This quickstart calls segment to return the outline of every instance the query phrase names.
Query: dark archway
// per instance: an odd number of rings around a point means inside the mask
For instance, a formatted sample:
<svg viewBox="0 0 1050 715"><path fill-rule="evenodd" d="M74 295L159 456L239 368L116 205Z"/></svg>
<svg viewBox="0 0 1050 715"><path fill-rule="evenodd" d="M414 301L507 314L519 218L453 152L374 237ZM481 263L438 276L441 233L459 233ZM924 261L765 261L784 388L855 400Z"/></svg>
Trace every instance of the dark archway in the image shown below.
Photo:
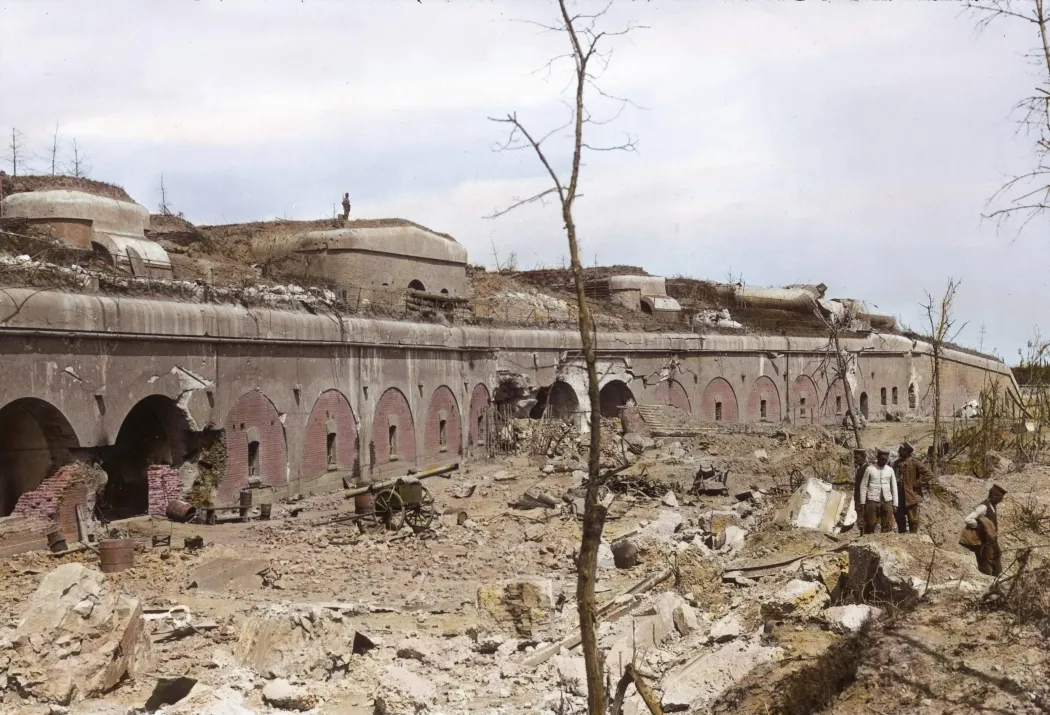
<svg viewBox="0 0 1050 715"><path fill-rule="evenodd" d="M635 400L633 394L625 382L618 380L612 380L602 387L599 394L600 413L605 418L615 418L620 416L620 410L630 402Z"/></svg>
<svg viewBox="0 0 1050 715"><path fill-rule="evenodd" d="M490 394L488 389L484 384L480 383L475 386L471 396L468 430L469 445L484 445L486 437L485 421L490 404Z"/></svg>
<svg viewBox="0 0 1050 715"><path fill-rule="evenodd" d="M416 279L409 282L408 289L423 292L427 291L424 285L420 280Z"/></svg>
<svg viewBox="0 0 1050 715"><path fill-rule="evenodd" d="M149 485L146 472L151 465L181 466L190 450L192 430L186 417L171 398L163 395L151 395L138 402L129 412L123 421L114 444L105 452L102 465L108 476L108 482L98 506L109 519L118 519L147 513L149 505Z"/></svg>
<svg viewBox="0 0 1050 715"><path fill-rule="evenodd" d="M22 398L5 405L0 411L0 516L10 515L19 497L24 493L35 489L59 467L74 459L70 451L80 446L77 437L66 417L52 404L36 398Z"/></svg>
<svg viewBox="0 0 1050 715"><path fill-rule="evenodd" d="M868 419L869 415L869 400L867 392L862 392L860 396L860 412L863 418Z"/></svg>
<svg viewBox="0 0 1050 715"><path fill-rule="evenodd" d="M563 381L556 381L550 388L548 395L548 402L551 416L563 420L571 420L579 411L579 401L575 391L569 384Z"/></svg>

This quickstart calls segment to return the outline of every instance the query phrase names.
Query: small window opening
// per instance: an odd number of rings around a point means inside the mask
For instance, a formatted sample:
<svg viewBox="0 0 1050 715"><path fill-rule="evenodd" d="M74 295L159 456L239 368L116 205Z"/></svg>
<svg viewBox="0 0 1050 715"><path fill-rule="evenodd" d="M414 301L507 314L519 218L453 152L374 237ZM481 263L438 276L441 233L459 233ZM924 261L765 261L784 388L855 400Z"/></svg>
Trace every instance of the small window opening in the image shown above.
<svg viewBox="0 0 1050 715"><path fill-rule="evenodd" d="M477 419L477 426L478 444L482 446L485 442L484 415L479 415Z"/></svg>
<svg viewBox="0 0 1050 715"><path fill-rule="evenodd" d="M801 418L805 418L807 413L806 410L806 398L801 396L799 406L799 415Z"/></svg>
<svg viewBox="0 0 1050 715"><path fill-rule="evenodd" d="M884 387L880 389L880 399L882 407L887 405L887 389Z"/></svg>
<svg viewBox="0 0 1050 715"><path fill-rule="evenodd" d="M335 467L337 463L337 434L333 432L327 435L326 446L327 463L329 467Z"/></svg>
<svg viewBox="0 0 1050 715"><path fill-rule="evenodd" d="M722 402L715 402L715 421L722 421Z"/></svg>
<svg viewBox="0 0 1050 715"><path fill-rule="evenodd" d="M836 411L837 415L842 413L842 396L837 395L835 399Z"/></svg>
<svg viewBox="0 0 1050 715"><path fill-rule="evenodd" d="M891 398L893 406L898 404L898 387L893 387L891 391Z"/></svg>
<svg viewBox="0 0 1050 715"><path fill-rule="evenodd" d="M765 420L767 419L767 401L763 399L760 402L760 419Z"/></svg>
<svg viewBox="0 0 1050 715"><path fill-rule="evenodd" d="M259 461L260 443L257 441L251 441L248 445L248 473L250 477L258 476L259 470Z"/></svg>
<svg viewBox="0 0 1050 715"><path fill-rule="evenodd" d="M440 451L447 451L447 421L443 419L439 421L439 443Z"/></svg>
<svg viewBox="0 0 1050 715"><path fill-rule="evenodd" d="M389 452L389 457L390 461L396 461L398 457L398 444L397 425L390 425L388 430Z"/></svg>

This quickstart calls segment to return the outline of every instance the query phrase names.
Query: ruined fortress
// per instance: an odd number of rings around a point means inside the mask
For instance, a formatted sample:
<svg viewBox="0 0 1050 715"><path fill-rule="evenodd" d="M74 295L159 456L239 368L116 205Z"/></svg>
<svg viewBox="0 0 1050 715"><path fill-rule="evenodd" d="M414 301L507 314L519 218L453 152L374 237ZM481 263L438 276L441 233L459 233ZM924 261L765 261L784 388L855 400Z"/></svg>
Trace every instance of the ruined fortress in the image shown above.
<svg viewBox="0 0 1050 715"><path fill-rule="evenodd" d="M288 222L198 227L172 216L154 216L116 187L83 180L1 177L0 340L5 359L0 389L0 549L9 554L43 538L30 519L41 516L66 523L72 507L99 505L110 518L160 512L174 495L232 505L249 482L271 486L280 493L307 493L432 465L486 456L508 419L564 417L585 429L588 394L565 270L501 277L469 266L466 250L453 238L405 220ZM828 339L814 308L834 312L850 302L825 300L823 285L762 289L610 271L587 274L597 316L602 413L611 417L632 404L642 420L760 429L762 425L843 423L845 387L826 364ZM848 388L867 420L930 416L930 345L898 328L894 320L854 303L856 317L841 341L851 356ZM952 414L990 384L1016 391L1010 371L1000 360L959 348L944 354L943 413ZM85 481L69 464L99 464L106 478Z"/></svg>

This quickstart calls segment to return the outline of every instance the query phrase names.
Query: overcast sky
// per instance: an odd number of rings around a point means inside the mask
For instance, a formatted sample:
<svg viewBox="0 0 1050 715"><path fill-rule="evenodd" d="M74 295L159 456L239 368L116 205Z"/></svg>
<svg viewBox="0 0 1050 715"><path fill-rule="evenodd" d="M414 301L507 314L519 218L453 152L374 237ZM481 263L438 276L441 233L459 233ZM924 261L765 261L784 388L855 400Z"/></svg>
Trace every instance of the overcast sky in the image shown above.
<svg viewBox="0 0 1050 715"><path fill-rule="evenodd" d="M987 200L1006 177L1029 166L1028 142L1018 134L1009 110L1039 79L1023 55L1033 42L1028 27L1004 23L979 33L957 3L714 3L618 0L603 25L615 30L630 22L649 26L617 40L601 89L638 103L592 135L594 144L637 138L638 152L588 154L577 217L586 263L640 265L656 275L725 279L731 274L755 286L824 281L831 296L860 298L918 328L923 288L940 291L950 275L962 280L958 311L968 323L962 342L995 350L1012 363L1049 308L1047 218L1019 233L982 220ZM172 206L195 224L330 216L344 191L350 192L356 217L403 217L452 234L467 247L473 263L493 264L493 243L502 259L515 252L521 269L562 264L568 251L556 206L531 206L494 221L483 216L548 185L536 158L523 152L494 153L504 129L486 119L513 111L539 135L569 118L562 102L569 66L537 71L566 48L565 38L520 21L556 19L555 5L531 1L187 2L0 0L0 133L17 126L29 147L42 156L57 122L63 142L75 137L90 157L91 177L123 185L135 199L155 210L162 171ZM555 134L549 149L558 167L566 168L566 144ZM616 109L595 95L592 112L601 119Z"/></svg>

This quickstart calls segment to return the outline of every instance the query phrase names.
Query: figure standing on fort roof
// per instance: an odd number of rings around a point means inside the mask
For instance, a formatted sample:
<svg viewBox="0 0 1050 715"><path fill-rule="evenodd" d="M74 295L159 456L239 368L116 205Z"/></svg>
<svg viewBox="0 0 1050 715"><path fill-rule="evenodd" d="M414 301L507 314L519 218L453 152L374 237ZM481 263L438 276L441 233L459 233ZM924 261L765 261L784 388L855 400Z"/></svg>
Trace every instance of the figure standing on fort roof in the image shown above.
<svg viewBox="0 0 1050 715"><path fill-rule="evenodd" d="M344 196L342 200L343 216L341 217L345 220L347 220L349 216L351 205L348 193L344 193Z"/></svg>

